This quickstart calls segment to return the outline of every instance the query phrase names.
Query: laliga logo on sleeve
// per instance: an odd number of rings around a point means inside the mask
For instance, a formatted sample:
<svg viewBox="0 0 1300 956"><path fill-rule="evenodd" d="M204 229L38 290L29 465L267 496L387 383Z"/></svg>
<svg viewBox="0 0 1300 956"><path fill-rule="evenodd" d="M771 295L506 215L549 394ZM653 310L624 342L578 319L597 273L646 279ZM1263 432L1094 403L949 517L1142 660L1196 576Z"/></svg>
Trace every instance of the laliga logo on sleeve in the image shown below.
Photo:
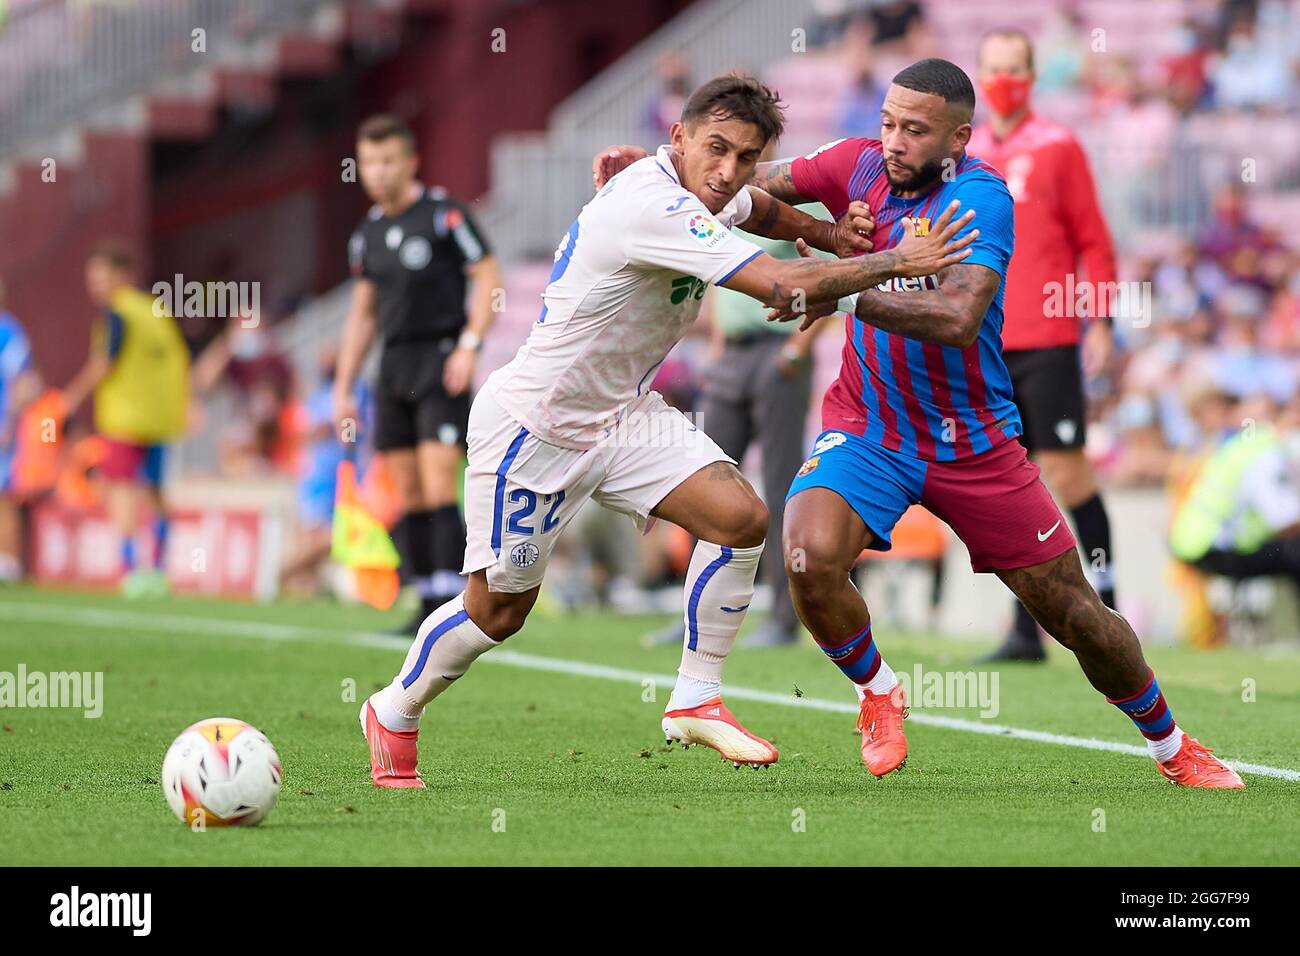
<svg viewBox="0 0 1300 956"><path fill-rule="evenodd" d="M714 218L702 213L694 213L685 222L685 229L695 240L708 249L712 249L724 240L729 234Z"/></svg>

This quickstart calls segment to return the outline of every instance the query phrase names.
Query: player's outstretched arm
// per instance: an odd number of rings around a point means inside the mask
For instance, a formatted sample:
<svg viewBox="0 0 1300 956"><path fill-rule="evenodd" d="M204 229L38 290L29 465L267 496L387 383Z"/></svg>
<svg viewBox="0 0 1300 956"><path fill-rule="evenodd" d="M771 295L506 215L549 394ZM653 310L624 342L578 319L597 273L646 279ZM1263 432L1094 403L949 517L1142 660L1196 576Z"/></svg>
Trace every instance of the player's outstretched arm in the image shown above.
<svg viewBox="0 0 1300 956"><path fill-rule="evenodd" d="M927 236L910 235L892 249L851 259L832 261L809 258L778 260L766 255L758 255L722 284L752 296L775 310L782 321L804 315L808 305L834 301L846 295L866 289L893 278L923 277L959 263L969 255L969 246L978 236L978 229L958 238L957 234L975 217L973 209L956 218L960 203L953 201Z"/></svg>
<svg viewBox="0 0 1300 956"><path fill-rule="evenodd" d="M855 201L845 215L837 222L816 218L777 199L762 190L749 186L747 191L752 201L752 212L740 226L747 232L775 240L794 241L801 238L811 246L843 258L871 251L872 243L867 236L874 227L869 206L861 201Z"/></svg>
<svg viewBox="0 0 1300 956"><path fill-rule="evenodd" d="M964 348L976 340L985 315L999 287L1002 276L987 266L961 263L948 267L938 274L939 288L901 295L870 289L858 295L855 315L858 319L883 330L916 339Z"/></svg>
<svg viewBox="0 0 1300 956"><path fill-rule="evenodd" d="M352 394L353 386L375 336L377 291L373 280L358 277L354 282L349 310L345 323L337 364L332 396L335 421L344 440L351 440L348 436L355 435L358 412Z"/></svg>

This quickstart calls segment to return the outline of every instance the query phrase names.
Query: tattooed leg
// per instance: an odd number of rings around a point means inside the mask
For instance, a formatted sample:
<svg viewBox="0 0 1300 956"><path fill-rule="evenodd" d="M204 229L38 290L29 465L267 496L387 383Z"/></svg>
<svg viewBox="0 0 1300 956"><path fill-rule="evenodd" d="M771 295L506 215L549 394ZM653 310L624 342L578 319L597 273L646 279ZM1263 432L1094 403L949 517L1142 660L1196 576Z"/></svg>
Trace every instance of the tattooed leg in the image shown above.
<svg viewBox="0 0 1300 956"><path fill-rule="evenodd" d="M1052 560L1032 567L997 572L1000 579L1015 593L1039 624L1060 643L1073 652L1092 686L1110 699L1122 699L1140 692L1150 679L1150 670L1145 661L1139 640L1128 622L1116 612L1106 607L1084 576L1077 551L1072 549Z"/></svg>

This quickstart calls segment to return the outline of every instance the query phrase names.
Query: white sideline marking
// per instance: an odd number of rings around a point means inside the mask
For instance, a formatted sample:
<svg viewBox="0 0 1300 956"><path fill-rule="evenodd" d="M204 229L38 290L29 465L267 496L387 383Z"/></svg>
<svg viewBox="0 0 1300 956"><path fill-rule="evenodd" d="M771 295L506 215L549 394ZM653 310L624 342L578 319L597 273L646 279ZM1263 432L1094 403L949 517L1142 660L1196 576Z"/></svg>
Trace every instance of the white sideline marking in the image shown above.
<svg viewBox="0 0 1300 956"><path fill-rule="evenodd" d="M51 622L113 628L129 627L171 633L180 632L213 634L274 640L319 640L323 635L344 644L401 650L410 646L410 639L394 635L345 631L323 631L309 627L234 620L223 621L172 614L153 614L107 609L0 601L0 619L34 622ZM1091 738L1076 737L912 711L909 721L942 728L1150 758L1145 747ZM559 659L502 649L481 658L481 662L641 685L646 679L671 686L676 676L636 671L572 660ZM728 684L725 691L728 698L835 713L856 714L859 708L852 703L789 695ZM1300 771L1237 761L1227 761L1236 771L1300 783Z"/></svg>

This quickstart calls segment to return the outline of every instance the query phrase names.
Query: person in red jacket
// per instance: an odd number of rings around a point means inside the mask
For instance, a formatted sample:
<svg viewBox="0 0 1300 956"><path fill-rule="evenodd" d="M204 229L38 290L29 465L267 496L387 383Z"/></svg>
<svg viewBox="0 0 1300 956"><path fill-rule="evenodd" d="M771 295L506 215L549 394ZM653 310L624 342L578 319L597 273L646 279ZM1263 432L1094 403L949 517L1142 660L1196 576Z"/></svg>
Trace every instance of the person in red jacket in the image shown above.
<svg viewBox="0 0 1300 956"><path fill-rule="evenodd" d="M1003 337L1005 359L1024 426L1023 441L1060 504L1070 510L1093 584L1108 607L1115 607L1109 522L1093 471L1083 453L1086 434L1083 372L1094 376L1108 364L1113 350L1109 293L1116 288L1115 256L1084 151L1069 129L1031 111L1029 99L1035 77L1032 42L1022 30L1008 29L992 32L981 41L978 58L979 81L990 110L990 121L974 128L968 149L1001 171L1014 201L1016 246L1006 278ZM1038 626L1022 603L1017 605L1013 631L989 660L1041 660L1045 657ZM1074 293L1091 286L1093 313L1080 316Z"/></svg>

